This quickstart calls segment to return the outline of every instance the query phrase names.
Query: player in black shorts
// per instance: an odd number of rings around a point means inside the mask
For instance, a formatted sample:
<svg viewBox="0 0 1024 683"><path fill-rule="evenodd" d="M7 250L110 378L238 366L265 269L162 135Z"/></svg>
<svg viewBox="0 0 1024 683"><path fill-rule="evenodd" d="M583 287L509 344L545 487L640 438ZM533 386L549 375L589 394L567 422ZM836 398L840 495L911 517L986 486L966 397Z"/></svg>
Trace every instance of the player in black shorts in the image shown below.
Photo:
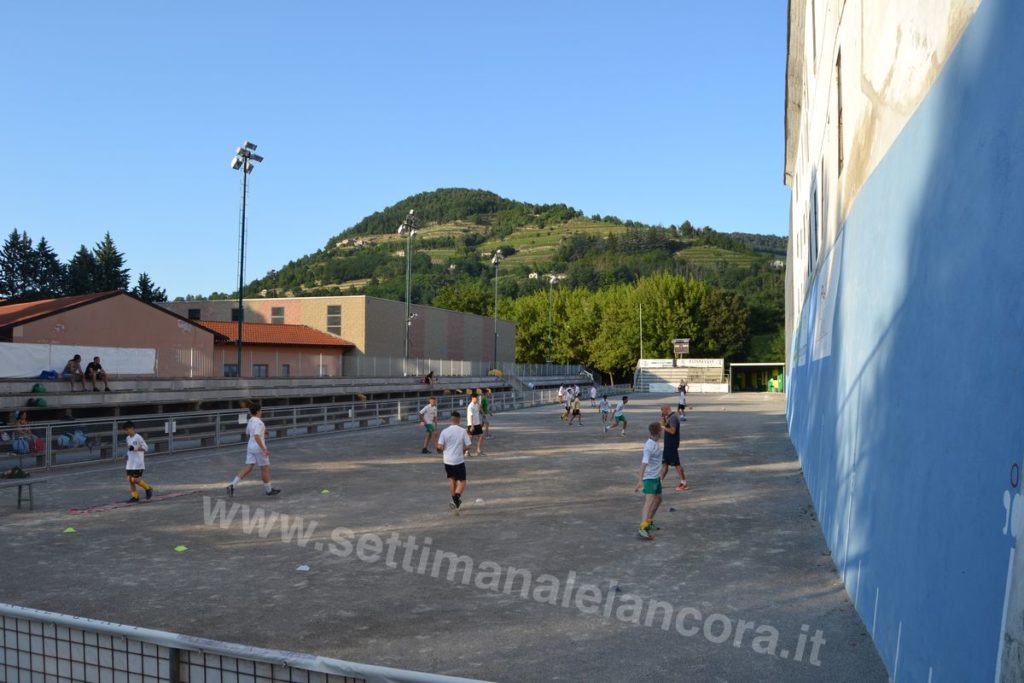
<svg viewBox="0 0 1024 683"><path fill-rule="evenodd" d="M681 464L679 453L680 437L680 415L673 411L669 405L661 405L661 411L664 439L663 459L660 479L664 480L670 467L675 467L681 482L674 488L680 492L688 489L684 470Z"/></svg>

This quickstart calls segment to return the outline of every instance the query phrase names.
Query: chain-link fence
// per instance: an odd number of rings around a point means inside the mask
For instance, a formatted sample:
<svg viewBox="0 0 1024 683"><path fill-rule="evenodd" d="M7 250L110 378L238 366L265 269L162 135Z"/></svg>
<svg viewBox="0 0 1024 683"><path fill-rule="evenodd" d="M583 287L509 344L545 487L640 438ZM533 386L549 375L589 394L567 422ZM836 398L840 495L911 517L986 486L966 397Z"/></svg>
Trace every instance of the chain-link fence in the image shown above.
<svg viewBox="0 0 1024 683"><path fill-rule="evenodd" d="M474 683L468 679L401 670L278 650L259 648L49 612L0 603L0 679L6 683L304 683Z"/></svg>

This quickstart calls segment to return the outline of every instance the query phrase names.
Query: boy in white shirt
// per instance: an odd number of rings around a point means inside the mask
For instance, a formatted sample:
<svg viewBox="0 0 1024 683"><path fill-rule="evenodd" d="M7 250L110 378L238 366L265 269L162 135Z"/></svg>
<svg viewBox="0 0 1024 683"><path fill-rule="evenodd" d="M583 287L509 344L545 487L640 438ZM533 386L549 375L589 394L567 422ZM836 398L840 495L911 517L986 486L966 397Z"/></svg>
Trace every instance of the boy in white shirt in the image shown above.
<svg viewBox="0 0 1024 683"><path fill-rule="evenodd" d="M142 436L137 433L133 422L127 421L123 428L126 434L127 458L126 473L130 488L131 498L126 502L133 503L139 503L139 495L136 487L140 486L145 491L146 499L151 499L153 495L153 488L142 479L145 468L145 457L148 447Z"/></svg>
<svg viewBox="0 0 1024 683"><path fill-rule="evenodd" d="M624 412L624 408L628 401L628 396L623 396L620 402L617 402L614 407L612 417L613 417L613 421L611 425L605 425L604 429L607 431L621 422L621 429L620 436L625 436L625 432L627 425L627 421Z"/></svg>
<svg viewBox="0 0 1024 683"><path fill-rule="evenodd" d="M640 491L642 486L645 497L641 523L638 533L639 537L645 540L650 540L654 538L652 531L658 528L654 523L654 517L662 499L661 471L663 450L659 442L663 427L657 422L653 422L648 425L650 437L645 443L638 481L633 491Z"/></svg>
<svg viewBox="0 0 1024 683"><path fill-rule="evenodd" d="M600 400L598 406L600 410L603 424L607 425L610 409L610 405L606 397L608 396L602 395Z"/></svg>
<svg viewBox="0 0 1024 683"><path fill-rule="evenodd" d="M229 497L233 497L236 487L253 469L255 465L259 465L261 477L266 495L271 496L280 494L280 489L274 488L271 481L270 468L270 454L265 441L266 428L262 419L262 409L260 405L252 403L249 407L250 416L246 428L246 433L249 438L246 451L246 464L227 486L227 493Z"/></svg>
<svg viewBox="0 0 1024 683"><path fill-rule="evenodd" d="M430 397L427 405L419 411L421 425L423 424L426 432L421 452L424 454L429 454L428 446L431 438L437 427L437 415L436 398Z"/></svg>
<svg viewBox="0 0 1024 683"><path fill-rule="evenodd" d="M465 488L466 478L465 458L472 443L469 434L459 424L461 414L457 411L452 411L450 419L450 425L439 434L436 444L437 451L443 453L443 460L446 473L450 486L451 501L449 505L452 510L458 510L461 506L461 496Z"/></svg>
<svg viewBox="0 0 1024 683"><path fill-rule="evenodd" d="M473 437L478 437L476 448L476 456L483 456L482 445L484 437L482 411L478 395L473 394L467 407L468 416L467 420L469 435Z"/></svg>

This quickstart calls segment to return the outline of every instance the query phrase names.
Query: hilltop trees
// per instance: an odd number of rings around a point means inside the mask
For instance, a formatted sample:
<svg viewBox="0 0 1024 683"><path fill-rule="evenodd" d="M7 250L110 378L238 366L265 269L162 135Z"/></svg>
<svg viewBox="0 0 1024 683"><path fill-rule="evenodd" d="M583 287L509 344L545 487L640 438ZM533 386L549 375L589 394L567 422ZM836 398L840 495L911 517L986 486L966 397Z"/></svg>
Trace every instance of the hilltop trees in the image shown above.
<svg viewBox="0 0 1024 683"><path fill-rule="evenodd" d="M0 248L0 295L15 302L116 290L128 290L130 272L125 263L124 254L118 250L109 232L90 250L83 244L66 265L61 261L44 236L35 246L27 232L14 229ZM133 293L149 301L166 301L166 292L154 285L147 274L143 273Z"/></svg>
<svg viewBox="0 0 1024 683"><path fill-rule="evenodd" d="M640 356L640 308L643 307L644 355L648 357L672 357L671 339L690 336L692 354L696 356L735 358L744 351L749 337L748 326L749 310L739 296L692 278L664 273L639 279L635 284L619 284L592 291L580 288L555 290L551 295L551 343L548 339L548 291L542 291L510 301L502 301L498 314L508 316L517 323L516 356L520 362L539 362L580 363L604 372L621 375L630 371Z"/></svg>

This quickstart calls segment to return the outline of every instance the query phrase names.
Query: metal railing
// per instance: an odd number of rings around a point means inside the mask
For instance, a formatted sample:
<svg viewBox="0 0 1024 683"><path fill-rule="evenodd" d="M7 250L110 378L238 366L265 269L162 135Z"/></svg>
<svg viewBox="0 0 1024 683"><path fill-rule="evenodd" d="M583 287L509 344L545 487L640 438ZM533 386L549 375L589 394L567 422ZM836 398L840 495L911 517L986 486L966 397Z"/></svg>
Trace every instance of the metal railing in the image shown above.
<svg viewBox="0 0 1024 683"><path fill-rule="evenodd" d="M472 679L452 677L357 663L305 654L247 646L50 612L0 603L0 679L8 683L33 683L37 681L139 681L145 683L205 683L209 681L235 681L239 683L473 683Z"/></svg>
<svg viewBox="0 0 1024 683"><path fill-rule="evenodd" d="M421 377L432 371L438 376L486 376L491 370L498 369L505 375L526 376L578 376L583 369L581 365L559 364L536 364L496 363L485 361L403 358L363 356L356 356L344 359L343 376L347 378L380 377L401 377L406 376Z"/></svg>
<svg viewBox="0 0 1024 683"><path fill-rule="evenodd" d="M130 420L146 441L149 455L181 453L244 444L247 413L237 410L221 410L45 423L31 425L33 450L25 454L13 451L14 439L0 441L0 468L7 469L16 466L26 469L49 468L93 462L109 461L124 455L123 424ZM418 411L427 401L427 395L372 401L354 401L264 408L262 418L266 426L268 440L285 439L411 423L419 420ZM499 412L557 402L557 389L545 389L497 391L492 394L492 411ZM438 393L433 394L438 403L439 423L453 410L463 410L470 397L465 393ZM628 392L628 387L602 387L602 393Z"/></svg>

